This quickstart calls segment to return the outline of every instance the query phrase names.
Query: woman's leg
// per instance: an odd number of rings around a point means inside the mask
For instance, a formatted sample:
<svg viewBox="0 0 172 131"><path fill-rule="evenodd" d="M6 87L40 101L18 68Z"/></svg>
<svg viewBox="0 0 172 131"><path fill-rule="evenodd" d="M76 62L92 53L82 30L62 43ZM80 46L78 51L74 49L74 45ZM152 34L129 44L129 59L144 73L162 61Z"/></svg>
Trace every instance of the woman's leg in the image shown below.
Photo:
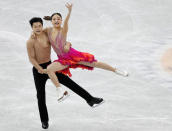
<svg viewBox="0 0 172 131"><path fill-rule="evenodd" d="M86 65L87 66L100 68L106 70L111 71L119 75L125 76L125 77L129 75L128 72L120 70L109 65L105 63L101 62L93 62L91 63L87 62L81 61L77 63L79 64Z"/></svg>
<svg viewBox="0 0 172 131"><path fill-rule="evenodd" d="M101 62L93 62L91 63L87 62L81 61L77 63L79 64L86 65L87 66L99 68L110 71L115 72L116 70L117 69L105 63Z"/></svg>
<svg viewBox="0 0 172 131"><path fill-rule="evenodd" d="M55 73L58 71L62 70L68 67L69 66L65 66L61 64L58 62L53 62L55 63L51 63L47 68L47 73L49 77L53 83L56 87L60 87L60 85L57 77Z"/></svg>
<svg viewBox="0 0 172 131"><path fill-rule="evenodd" d="M60 88L60 84L56 75L56 72L60 70L62 70L68 67L68 66L61 65L59 62L55 62L51 64L47 67L47 73L49 77L53 83L56 87L57 95L59 103L60 102L64 100L68 95L68 92L61 87Z"/></svg>

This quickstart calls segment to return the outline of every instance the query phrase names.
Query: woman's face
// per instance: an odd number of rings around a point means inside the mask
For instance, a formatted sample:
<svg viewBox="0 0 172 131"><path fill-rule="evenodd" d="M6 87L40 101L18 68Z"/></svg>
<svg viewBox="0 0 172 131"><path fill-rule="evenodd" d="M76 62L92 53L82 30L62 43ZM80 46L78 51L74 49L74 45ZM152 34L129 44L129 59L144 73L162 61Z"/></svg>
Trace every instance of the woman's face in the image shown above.
<svg viewBox="0 0 172 131"><path fill-rule="evenodd" d="M53 16L52 19L52 23L54 27L61 27L62 22L62 18L58 15L57 14Z"/></svg>

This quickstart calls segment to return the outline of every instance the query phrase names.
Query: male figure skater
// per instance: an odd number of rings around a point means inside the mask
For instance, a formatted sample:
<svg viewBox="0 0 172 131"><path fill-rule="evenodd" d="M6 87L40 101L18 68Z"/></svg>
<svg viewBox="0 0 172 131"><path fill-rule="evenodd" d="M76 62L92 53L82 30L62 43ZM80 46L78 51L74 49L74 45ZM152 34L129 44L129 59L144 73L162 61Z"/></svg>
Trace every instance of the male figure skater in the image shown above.
<svg viewBox="0 0 172 131"><path fill-rule="evenodd" d="M38 106L39 110L40 118L42 123L42 127L43 129L47 129L49 126L48 122L49 120L48 113L46 105L46 99L45 94L46 96L45 90L45 86L47 79L49 79L48 75L46 74L46 70L45 70L47 67L51 62L50 56L51 54L51 46L47 36L46 32L43 31L43 23L42 19L38 17L34 17L29 21L32 28L33 32L35 35L36 36L31 35L31 36L27 42L27 50L29 59L33 67L32 71L33 71L34 80L37 93ZM102 103L103 103L103 99L94 97L72 80L67 76L60 73L56 73L60 83L64 85L73 91L81 97L86 100L87 103L92 107L99 105Z"/></svg>

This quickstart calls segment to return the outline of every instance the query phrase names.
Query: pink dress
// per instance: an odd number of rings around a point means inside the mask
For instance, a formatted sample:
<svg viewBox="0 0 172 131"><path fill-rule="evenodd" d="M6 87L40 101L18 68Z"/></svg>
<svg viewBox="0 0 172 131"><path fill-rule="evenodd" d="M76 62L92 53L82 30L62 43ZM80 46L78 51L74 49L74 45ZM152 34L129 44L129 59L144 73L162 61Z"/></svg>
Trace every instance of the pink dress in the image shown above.
<svg viewBox="0 0 172 131"><path fill-rule="evenodd" d="M83 61L92 63L93 62L97 61L92 54L78 51L71 47L69 51L66 54L64 51L64 47L66 43L66 42L63 36L62 35L61 30L56 37L56 38L54 43L51 37L51 34L50 36L52 29L48 34L49 39L52 46L58 57L58 59L53 62L58 62L62 64L63 65L67 65L69 66L65 69L57 72L60 72L71 77L72 75L69 69L72 68L80 68L84 69L93 70L93 67L85 66L86 65L77 64L78 62Z"/></svg>

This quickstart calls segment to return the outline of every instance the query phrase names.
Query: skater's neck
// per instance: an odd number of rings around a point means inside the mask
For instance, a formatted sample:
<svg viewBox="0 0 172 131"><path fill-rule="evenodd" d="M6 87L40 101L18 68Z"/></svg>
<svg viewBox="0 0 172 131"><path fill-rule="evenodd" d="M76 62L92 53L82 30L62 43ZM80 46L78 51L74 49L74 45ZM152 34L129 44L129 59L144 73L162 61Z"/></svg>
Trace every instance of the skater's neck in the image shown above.
<svg viewBox="0 0 172 131"><path fill-rule="evenodd" d="M63 28L60 27L53 27L53 31L59 31Z"/></svg>

